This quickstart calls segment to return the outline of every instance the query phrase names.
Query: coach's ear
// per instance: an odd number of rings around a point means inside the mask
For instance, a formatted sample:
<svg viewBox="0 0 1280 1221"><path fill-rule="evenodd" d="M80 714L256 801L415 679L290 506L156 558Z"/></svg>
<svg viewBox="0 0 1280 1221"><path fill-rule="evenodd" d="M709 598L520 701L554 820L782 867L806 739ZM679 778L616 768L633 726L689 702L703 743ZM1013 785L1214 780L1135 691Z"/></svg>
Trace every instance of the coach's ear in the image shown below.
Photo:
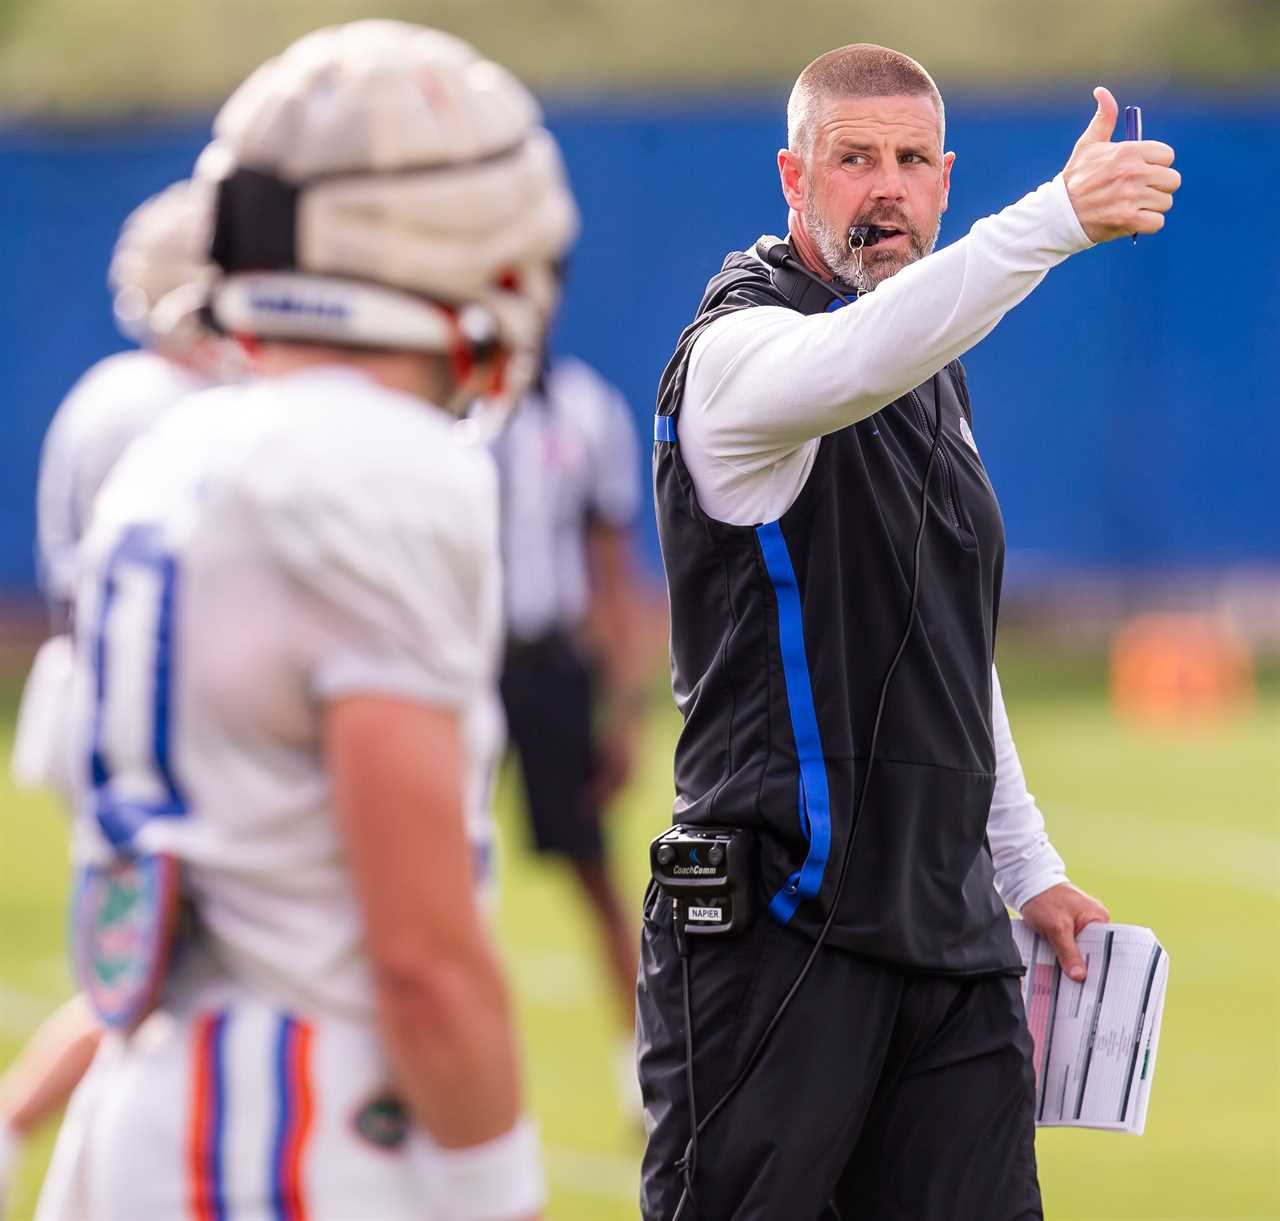
<svg viewBox="0 0 1280 1221"><path fill-rule="evenodd" d="M949 203L949 193L952 169L957 155L953 152L947 152L943 154L942 175L942 196L939 214L946 213Z"/></svg>
<svg viewBox="0 0 1280 1221"><path fill-rule="evenodd" d="M801 155L792 150L785 148L778 151L777 160L782 190L786 202L789 208L798 212L804 212L804 190L805 168Z"/></svg>

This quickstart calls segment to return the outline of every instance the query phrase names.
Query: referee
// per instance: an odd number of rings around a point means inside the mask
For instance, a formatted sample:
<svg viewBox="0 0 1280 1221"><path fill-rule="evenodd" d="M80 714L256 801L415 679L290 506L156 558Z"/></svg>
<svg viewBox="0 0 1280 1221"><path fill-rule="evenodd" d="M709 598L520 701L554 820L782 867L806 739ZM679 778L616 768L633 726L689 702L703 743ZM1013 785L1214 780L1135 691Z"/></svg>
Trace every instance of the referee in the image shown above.
<svg viewBox="0 0 1280 1221"><path fill-rule="evenodd" d="M741 936L687 938L693 1087L698 1116L706 1116L753 1059L752 1071L703 1127L691 1158L682 967L670 906L653 887L646 898L638 1011L640 1071L649 1134L640 1190L645 1221L934 1221L1018 1221L1042 1216L1033 1145L1034 1075L1006 903L1051 941L1073 979L1086 973L1074 936L1107 909L1070 884L1024 781L992 662L1005 545L1000 510L980 458L960 354L978 342L1060 262L1100 241L1159 230L1179 183L1170 147L1156 142L1111 143L1117 103L1107 90L1060 175L933 254L955 156L944 152L944 104L930 75L906 55L863 43L828 52L801 72L788 103L788 147L777 154L789 234L727 256L660 382L654 463L659 526L670 595L674 695L685 720L675 757L677 823L740 829L755 842L757 915ZM784 1001L829 914L832 924L802 986ZM1042 409L1032 385L1019 409ZM856 825L844 886L837 881Z"/></svg>
<svg viewBox="0 0 1280 1221"><path fill-rule="evenodd" d="M635 1076L634 1007L637 955L636 929L607 864L602 822L606 804L628 780L645 703L647 655L637 642L640 609L629 536L640 506L639 455L631 413L621 394L581 360L563 356L549 363L494 446L500 485L507 644L501 687L510 740L519 761L534 846L539 853L562 859L571 867L598 933L620 1028L614 1068L624 1110L638 1116L639 1102Z"/></svg>

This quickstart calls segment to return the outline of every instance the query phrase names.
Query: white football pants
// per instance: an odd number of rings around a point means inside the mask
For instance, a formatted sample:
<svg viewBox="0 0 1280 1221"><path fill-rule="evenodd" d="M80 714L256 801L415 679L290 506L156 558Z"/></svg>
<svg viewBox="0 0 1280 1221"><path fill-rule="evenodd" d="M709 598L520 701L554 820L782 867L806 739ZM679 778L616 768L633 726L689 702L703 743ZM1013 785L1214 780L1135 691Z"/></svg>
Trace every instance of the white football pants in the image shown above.
<svg viewBox="0 0 1280 1221"><path fill-rule="evenodd" d="M305 1021L240 992L224 988L183 1010L157 1010L130 1039L109 1035L69 1105L40 1197L36 1221L386 1221L445 1218L448 1212L430 1194L429 1145L423 1134L410 1128L391 1095L384 1057L371 1028L328 1019Z"/></svg>

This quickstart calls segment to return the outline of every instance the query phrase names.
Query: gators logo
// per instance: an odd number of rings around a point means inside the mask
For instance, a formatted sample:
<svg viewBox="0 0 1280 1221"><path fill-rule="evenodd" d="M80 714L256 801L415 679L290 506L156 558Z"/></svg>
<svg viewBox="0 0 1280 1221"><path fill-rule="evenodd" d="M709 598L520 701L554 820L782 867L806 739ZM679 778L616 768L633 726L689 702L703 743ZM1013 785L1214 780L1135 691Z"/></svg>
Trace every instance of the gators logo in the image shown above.
<svg viewBox="0 0 1280 1221"><path fill-rule="evenodd" d="M397 1097L389 1093L375 1097L360 1108L354 1116L354 1126L359 1135L375 1147L389 1151L400 1149L407 1139L410 1123L407 1111Z"/></svg>
<svg viewBox="0 0 1280 1221"><path fill-rule="evenodd" d="M144 855L81 867L72 904L72 948L78 978L103 1024L127 1031L135 1029L154 1007L165 978L178 934L180 903L180 867L170 855Z"/></svg>

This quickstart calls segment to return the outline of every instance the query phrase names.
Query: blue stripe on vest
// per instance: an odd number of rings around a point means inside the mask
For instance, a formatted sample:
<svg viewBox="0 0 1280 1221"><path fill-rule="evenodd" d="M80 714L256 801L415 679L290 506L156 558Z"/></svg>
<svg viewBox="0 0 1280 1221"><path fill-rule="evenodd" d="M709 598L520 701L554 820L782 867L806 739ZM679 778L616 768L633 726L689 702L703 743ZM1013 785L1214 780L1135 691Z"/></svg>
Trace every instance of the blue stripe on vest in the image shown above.
<svg viewBox="0 0 1280 1221"><path fill-rule="evenodd" d="M784 925L790 920L801 902L818 895L830 850L831 830L828 782L805 647L799 590L787 545L778 521L757 526L756 530L766 568L774 588L777 607L780 647L788 705L799 766L799 817L810 847L801 869L791 875L769 904L772 916Z"/></svg>
<svg viewBox="0 0 1280 1221"><path fill-rule="evenodd" d="M675 417L669 415L657 414L654 419L654 442L666 442L675 443L676 437Z"/></svg>

